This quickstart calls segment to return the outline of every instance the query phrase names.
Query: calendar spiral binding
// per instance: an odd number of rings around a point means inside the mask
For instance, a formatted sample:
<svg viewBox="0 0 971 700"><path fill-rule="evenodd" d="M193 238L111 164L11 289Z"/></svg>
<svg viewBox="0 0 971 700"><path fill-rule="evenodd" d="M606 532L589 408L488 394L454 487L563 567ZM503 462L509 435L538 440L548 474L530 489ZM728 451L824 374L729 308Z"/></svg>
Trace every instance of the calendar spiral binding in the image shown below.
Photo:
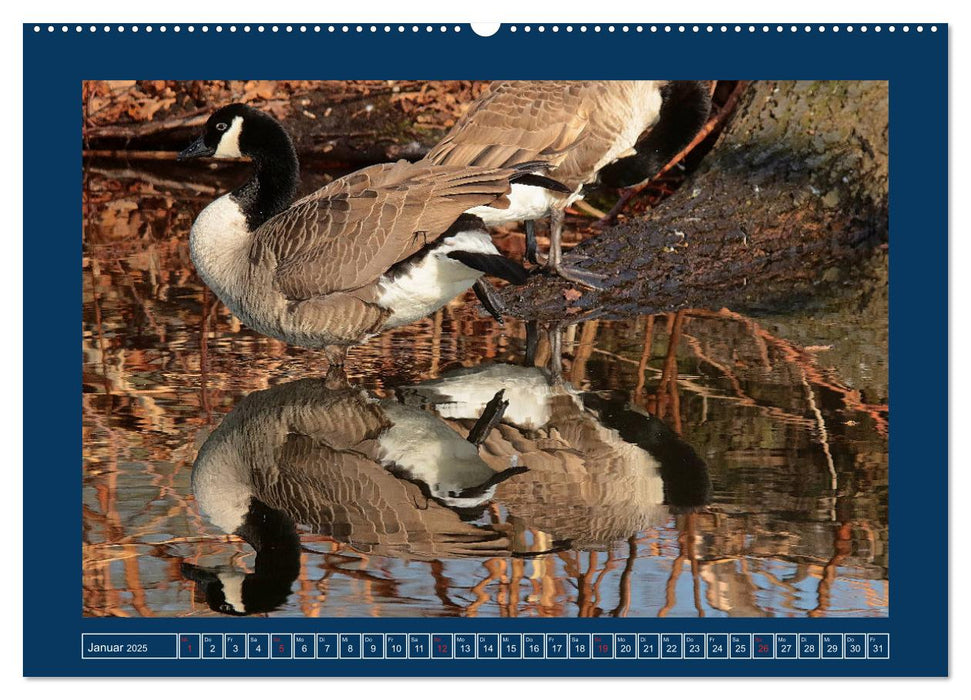
<svg viewBox="0 0 971 700"><path fill-rule="evenodd" d="M496 31L479 29L474 25L447 24L33 24L24 25L33 33L62 34L136 34L140 33L203 34L239 33L256 35L284 33L302 35L333 34L383 34L425 35L433 33L470 33L479 37L523 33L573 35L608 33L673 33L689 35L723 34L756 35L787 33L797 35L832 33L861 34L920 34L926 32L936 33L945 25L933 24L726 24L525 24L500 25Z"/></svg>

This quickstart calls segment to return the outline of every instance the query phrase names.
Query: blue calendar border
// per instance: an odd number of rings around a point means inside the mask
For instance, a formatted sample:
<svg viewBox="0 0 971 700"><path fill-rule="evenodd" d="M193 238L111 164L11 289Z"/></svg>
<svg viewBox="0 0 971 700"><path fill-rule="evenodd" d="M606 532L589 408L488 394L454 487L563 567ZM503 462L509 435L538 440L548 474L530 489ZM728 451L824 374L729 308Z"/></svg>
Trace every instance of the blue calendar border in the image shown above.
<svg viewBox="0 0 971 700"><path fill-rule="evenodd" d="M467 25L399 32L354 25L301 32L299 24L246 33L215 25L176 33L173 25L104 30L56 26L24 24L24 522L24 674L31 676L253 675L424 676L641 676L884 676L946 675L948 670L948 479L947 425L948 193L948 30L946 25L882 25L879 32L815 23L756 29L686 25L641 25L643 30L573 25L574 32L504 27L492 38L477 37ZM387 619L88 619L81 617L79 348L81 296L81 154L78 146L82 79L365 79L490 79L511 78L579 78L869 79L890 81L890 344L892 397L890 513L890 617L882 619ZM891 633L894 653L889 661L624 661L352 661L203 661L81 660L77 646L82 632L274 632L842 632ZM926 370L917 382L903 358L919 358ZM28 214L43 210L43 224ZM926 566L907 561L917 553Z"/></svg>

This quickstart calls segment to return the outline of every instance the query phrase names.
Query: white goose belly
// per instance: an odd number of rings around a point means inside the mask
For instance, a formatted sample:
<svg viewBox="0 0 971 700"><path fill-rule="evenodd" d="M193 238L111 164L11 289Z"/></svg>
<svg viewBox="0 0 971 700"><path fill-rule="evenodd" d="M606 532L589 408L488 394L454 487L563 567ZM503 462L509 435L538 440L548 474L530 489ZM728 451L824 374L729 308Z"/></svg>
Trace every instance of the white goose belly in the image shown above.
<svg viewBox="0 0 971 700"><path fill-rule="evenodd" d="M495 255L499 253L487 232L477 230L461 232L445 239L421 259L394 277L383 276L380 281L378 305L391 310L392 314L385 322L384 328L392 328L413 322L431 314L470 288L482 276L481 272L446 256L453 251L463 251Z"/></svg>
<svg viewBox="0 0 971 700"><path fill-rule="evenodd" d="M541 219L549 214L553 208L563 208L579 197L579 192L569 195L558 194L540 187L512 184L508 198L510 203L508 208L500 209L487 206L481 206L470 209L468 213L478 216L487 226L491 227L508 223Z"/></svg>

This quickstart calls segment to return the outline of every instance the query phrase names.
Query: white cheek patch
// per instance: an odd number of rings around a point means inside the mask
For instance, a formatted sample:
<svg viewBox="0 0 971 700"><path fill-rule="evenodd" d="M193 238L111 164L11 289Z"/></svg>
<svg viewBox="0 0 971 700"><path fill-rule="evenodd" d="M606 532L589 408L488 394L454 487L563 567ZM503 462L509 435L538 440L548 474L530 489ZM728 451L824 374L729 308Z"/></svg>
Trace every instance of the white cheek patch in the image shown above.
<svg viewBox="0 0 971 700"><path fill-rule="evenodd" d="M233 610L239 613L245 613L246 609L243 601L242 588L245 578L245 574L234 572L217 574L222 584L226 603L232 606Z"/></svg>
<svg viewBox="0 0 971 700"><path fill-rule="evenodd" d="M242 129L243 117L237 116L233 118L230 126L223 134L217 146L214 157L219 158L242 158L239 142L240 134Z"/></svg>

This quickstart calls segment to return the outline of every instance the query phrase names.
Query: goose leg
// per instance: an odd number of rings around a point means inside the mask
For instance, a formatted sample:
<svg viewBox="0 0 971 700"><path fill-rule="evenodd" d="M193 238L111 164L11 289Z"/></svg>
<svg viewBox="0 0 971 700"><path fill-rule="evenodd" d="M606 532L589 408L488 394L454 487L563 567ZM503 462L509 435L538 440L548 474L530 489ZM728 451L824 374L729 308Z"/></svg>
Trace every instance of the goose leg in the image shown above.
<svg viewBox="0 0 971 700"><path fill-rule="evenodd" d="M547 268L566 280L594 289L602 289L605 276L563 264L562 256L562 230L565 214L562 209L554 208L550 215L550 247L547 264Z"/></svg>
<svg viewBox="0 0 971 700"><path fill-rule="evenodd" d="M563 328L559 323L548 329L548 335L550 346L550 362L549 366L550 382L552 386L558 386L563 383L562 368L562 340Z"/></svg>
<svg viewBox="0 0 971 700"><path fill-rule="evenodd" d="M525 366L534 366L536 355L538 349L539 335L539 322L535 320L529 320L526 324Z"/></svg>
<svg viewBox="0 0 971 700"><path fill-rule="evenodd" d="M349 384L345 369L345 363L348 350L348 346L332 346L324 347L324 352L328 360L329 364L325 380L326 387L330 389L336 389L345 387Z"/></svg>
<svg viewBox="0 0 971 700"><path fill-rule="evenodd" d="M570 326L599 317L603 312L601 306L582 313L578 316L567 321L556 322L547 327L546 331L550 347L549 372L550 384L555 386L563 383L562 346L562 338L564 329Z"/></svg>
<svg viewBox="0 0 971 700"><path fill-rule="evenodd" d="M505 312L505 305L499 297L495 289L491 284L480 278L473 284L473 289L476 295L483 307L494 319L500 325L504 325L503 313Z"/></svg>
<svg viewBox="0 0 971 700"><path fill-rule="evenodd" d="M561 242L564 217L564 211L555 207L550 213L550 244L547 261L547 267L554 270L558 270L562 263L562 249Z"/></svg>
<svg viewBox="0 0 971 700"><path fill-rule="evenodd" d="M528 220L524 223L526 248L525 251L525 259L532 264L539 264L538 249L535 228L535 220Z"/></svg>

